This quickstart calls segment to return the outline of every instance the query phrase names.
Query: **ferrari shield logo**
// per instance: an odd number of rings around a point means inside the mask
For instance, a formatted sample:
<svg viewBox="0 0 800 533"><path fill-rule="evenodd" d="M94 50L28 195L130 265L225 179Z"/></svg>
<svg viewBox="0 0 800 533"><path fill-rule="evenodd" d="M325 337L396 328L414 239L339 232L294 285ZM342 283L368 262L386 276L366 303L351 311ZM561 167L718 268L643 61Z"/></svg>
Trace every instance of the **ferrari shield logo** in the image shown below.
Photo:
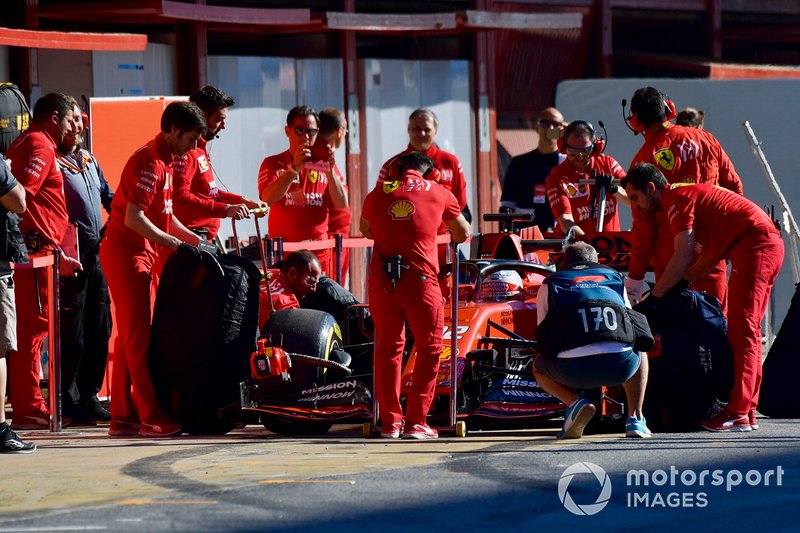
<svg viewBox="0 0 800 533"><path fill-rule="evenodd" d="M665 148L659 150L655 152L654 157L657 164L668 171L672 171L675 165L675 156L670 148Z"/></svg>
<svg viewBox="0 0 800 533"><path fill-rule="evenodd" d="M400 183L399 181L387 181L383 183L383 192L387 194L389 194L393 192L399 187Z"/></svg>
<svg viewBox="0 0 800 533"><path fill-rule="evenodd" d="M316 183L318 179L319 176L318 171L314 170L310 170L307 175L308 179L312 182L310 183Z"/></svg>

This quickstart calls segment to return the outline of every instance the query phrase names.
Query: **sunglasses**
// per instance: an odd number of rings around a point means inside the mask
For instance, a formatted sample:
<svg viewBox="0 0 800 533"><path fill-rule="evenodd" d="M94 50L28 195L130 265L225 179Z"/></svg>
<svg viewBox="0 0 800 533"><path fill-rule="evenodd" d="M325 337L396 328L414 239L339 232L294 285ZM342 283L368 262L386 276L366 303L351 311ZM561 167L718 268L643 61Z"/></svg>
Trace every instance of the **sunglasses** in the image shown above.
<svg viewBox="0 0 800 533"><path fill-rule="evenodd" d="M551 127L555 128L562 127L563 123L558 121L548 120L538 120L538 125L542 127Z"/></svg>
<svg viewBox="0 0 800 533"><path fill-rule="evenodd" d="M296 135L303 136L307 135L314 138L318 133L319 129L313 128L306 128L294 126L293 129Z"/></svg>
<svg viewBox="0 0 800 533"><path fill-rule="evenodd" d="M577 148L566 146L566 154L574 156L589 156L594 148L594 144L584 148Z"/></svg>

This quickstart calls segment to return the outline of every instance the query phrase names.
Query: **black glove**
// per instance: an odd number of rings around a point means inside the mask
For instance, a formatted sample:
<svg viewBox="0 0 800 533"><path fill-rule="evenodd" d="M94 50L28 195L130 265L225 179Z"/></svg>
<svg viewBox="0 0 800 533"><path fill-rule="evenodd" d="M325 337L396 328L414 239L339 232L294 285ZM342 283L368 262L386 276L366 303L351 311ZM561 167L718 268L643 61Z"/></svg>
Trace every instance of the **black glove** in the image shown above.
<svg viewBox="0 0 800 533"><path fill-rule="evenodd" d="M598 188L605 187L607 193L612 195L618 192L618 185L613 184L614 176L607 174L600 174L595 176L595 183Z"/></svg>
<svg viewBox="0 0 800 533"><path fill-rule="evenodd" d="M673 286L663 297L672 297L677 296L684 292L684 291L688 289L691 284L689 281L683 278Z"/></svg>
<svg viewBox="0 0 800 533"><path fill-rule="evenodd" d="M654 316L661 301L661 298L657 297L650 293L650 295L646 298L632 307L634 310L648 317L648 319Z"/></svg>
<svg viewBox="0 0 800 533"><path fill-rule="evenodd" d="M176 249L176 253L194 257L198 255L198 249L190 244L184 242L180 244L178 248Z"/></svg>

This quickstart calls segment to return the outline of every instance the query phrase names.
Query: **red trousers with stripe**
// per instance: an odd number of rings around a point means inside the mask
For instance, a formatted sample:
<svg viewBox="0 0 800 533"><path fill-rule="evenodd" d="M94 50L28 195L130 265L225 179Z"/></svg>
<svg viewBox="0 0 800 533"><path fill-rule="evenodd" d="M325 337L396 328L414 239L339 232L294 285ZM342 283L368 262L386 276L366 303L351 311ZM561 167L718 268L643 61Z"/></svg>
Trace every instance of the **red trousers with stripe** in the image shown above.
<svg viewBox="0 0 800 533"><path fill-rule="evenodd" d="M159 425L169 420L159 407L149 371L149 348L152 313L151 296L152 273L154 257L144 251L133 253L125 248L117 248L113 242L105 241L101 247L100 256L102 266L106 276L114 309L114 322L117 328L117 336L114 348L111 384L112 393L111 410L112 418L116 420L133 421L140 420L148 424Z"/></svg>
<svg viewBox="0 0 800 533"><path fill-rule="evenodd" d="M39 382L41 365L40 354L43 343L48 334L48 283L46 270L42 268L36 269L20 268L15 271L14 276L15 294L17 314L17 352L8 355L8 381L10 385L9 395L16 417L45 413L50 412L40 390ZM37 293L41 307L41 312L37 301Z"/></svg>
<svg viewBox="0 0 800 533"><path fill-rule="evenodd" d="M748 232L733 245L728 254L732 267L728 291L728 337L733 350L734 362L734 384L726 411L735 415L744 415L757 408L762 375L762 358L761 325L772 288L779 272L784 258L784 246L781 237L774 228L761 227Z"/></svg>
<svg viewBox="0 0 800 533"><path fill-rule="evenodd" d="M407 426L424 423L433 400L437 374L442 350L443 322L443 298L437 279L405 271L393 291L390 283L384 281L383 274L372 270L369 287L370 309L375 325L375 351L374 356L376 396L379 402L380 416L384 427L401 421L403 416L400 400L402 355L405 342L405 324L407 320L415 340L416 360L412 376L411 390L407 399L405 420Z"/></svg>

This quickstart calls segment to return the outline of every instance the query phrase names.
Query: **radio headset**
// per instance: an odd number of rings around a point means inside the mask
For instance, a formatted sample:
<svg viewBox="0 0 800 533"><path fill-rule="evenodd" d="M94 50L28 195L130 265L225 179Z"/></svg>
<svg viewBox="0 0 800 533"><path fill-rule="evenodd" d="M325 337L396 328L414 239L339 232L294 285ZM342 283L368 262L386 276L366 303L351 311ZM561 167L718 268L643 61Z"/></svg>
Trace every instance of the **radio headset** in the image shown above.
<svg viewBox="0 0 800 533"><path fill-rule="evenodd" d="M633 113L631 107L631 113L626 115L626 110L627 100L623 98L621 102L623 119L627 127L636 135L644 132L646 128ZM675 104L672 100L665 98L664 102L666 121L670 121L675 119L677 115Z"/></svg>
<svg viewBox="0 0 800 533"><path fill-rule="evenodd" d="M607 142L607 131L602 121L598 121L598 125L603 129L603 137L596 135L595 130L590 122L582 120L577 120L572 122L565 128L564 133L557 141L558 149L560 153L566 153L566 141L569 135L575 132L578 128L582 126L587 129L593 141L591 156L596 156L600 155L604 152Z"/></svg>

